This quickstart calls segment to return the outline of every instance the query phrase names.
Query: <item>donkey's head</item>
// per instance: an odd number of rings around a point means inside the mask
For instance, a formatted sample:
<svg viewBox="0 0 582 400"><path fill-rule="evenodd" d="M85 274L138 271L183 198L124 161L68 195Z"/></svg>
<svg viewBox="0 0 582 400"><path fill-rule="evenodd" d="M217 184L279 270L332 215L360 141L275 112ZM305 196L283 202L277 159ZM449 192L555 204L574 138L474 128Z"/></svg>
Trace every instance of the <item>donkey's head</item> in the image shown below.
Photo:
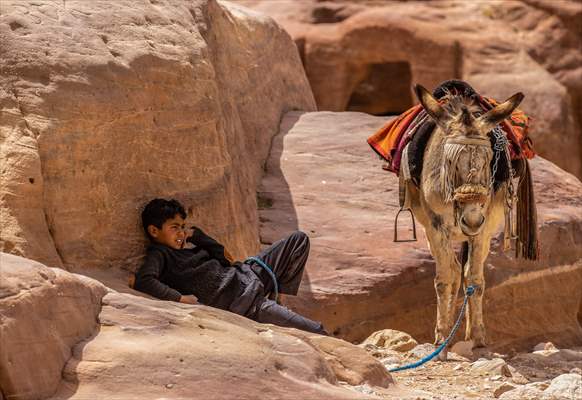
<svg viewBox="0 0 582 400"><path fill-rule="evenodd" d="M447 95L445 104L441 104L423 86L415 85L415 92L422 106L444 134L444 145L441 169L441 189L444 201L454 205L456 222L464 234L470 236L478 235L483 227L492 195L492 179L490 166L493 155L489 132L512 113L525 96L519 92L481 116L482 110L470 97Z"/></svg>

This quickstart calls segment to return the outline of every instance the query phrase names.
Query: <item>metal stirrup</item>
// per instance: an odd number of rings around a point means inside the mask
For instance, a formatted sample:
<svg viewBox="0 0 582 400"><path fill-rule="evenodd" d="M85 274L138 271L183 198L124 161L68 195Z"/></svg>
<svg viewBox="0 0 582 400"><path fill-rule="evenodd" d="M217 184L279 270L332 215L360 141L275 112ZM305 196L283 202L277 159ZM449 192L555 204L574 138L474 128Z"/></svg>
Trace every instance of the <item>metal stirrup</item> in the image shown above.
<svg viewBox="0 0 582 400"><path fill-rule="evenodd" d="M410 208L401 208L397 213L395 218L394 227L394 242L413 242L417 241L416 227L415 223L415 219L413 214ZM413 238L411 239L398 239L398 219L401 212L404 212L402 211L407 211L409 212L411 217L412 223Z"/></svg>

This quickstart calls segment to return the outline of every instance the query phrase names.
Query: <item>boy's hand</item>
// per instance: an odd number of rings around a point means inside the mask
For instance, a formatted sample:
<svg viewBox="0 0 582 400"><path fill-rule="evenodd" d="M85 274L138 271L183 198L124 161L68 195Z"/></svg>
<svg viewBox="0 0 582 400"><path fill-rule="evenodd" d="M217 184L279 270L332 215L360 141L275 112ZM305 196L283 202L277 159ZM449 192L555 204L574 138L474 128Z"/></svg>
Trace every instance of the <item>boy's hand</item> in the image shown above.
<svg viewBox="0 0 582 400"><path fill-rule="evenodd" d="M185 295L181 296L179 302L187 304L198 304L198 300L196 296L192 295L188 295L184 296Z"/></svg>

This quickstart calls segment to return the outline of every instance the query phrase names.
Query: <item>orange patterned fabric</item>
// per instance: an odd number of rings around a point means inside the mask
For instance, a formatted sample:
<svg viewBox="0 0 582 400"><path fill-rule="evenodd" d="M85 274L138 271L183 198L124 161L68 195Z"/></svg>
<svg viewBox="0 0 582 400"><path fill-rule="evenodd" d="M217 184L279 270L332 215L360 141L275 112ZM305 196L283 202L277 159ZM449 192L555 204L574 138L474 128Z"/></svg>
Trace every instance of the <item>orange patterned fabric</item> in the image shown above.
<svg viewBox="0 0 582 400"><path fill-rule="evenodd" d="M421 105L416 105L406 111L396 118L391 120L368 138L367 142L375 152L388 162L388 169L394 172L398 173L398 165L393 165L393 161L397 158L397 152L402 150L401 139L410 140L410 137L405 137L406 132L411 123L423 109ZM536 154L533 148L533 143L528 134L530 118L520 109L515 109L511 116L502 123L501 126L510 144L510 153L512 159L533 158ZM499 103L493 99L481 96L482 107L486 110L493 108Z"/></svg>
<svg viewBox="0 0 582 400"><path fill-rule="evenodd" d="M374 151L388 162L390 168L393 160L402 138L408 127L412 121L423 109L421 105L416 105L406 111L396 118L391 120L382 127L375 133L369 137L367 141ZM398 171L391 169L394 173Z"/></svg>

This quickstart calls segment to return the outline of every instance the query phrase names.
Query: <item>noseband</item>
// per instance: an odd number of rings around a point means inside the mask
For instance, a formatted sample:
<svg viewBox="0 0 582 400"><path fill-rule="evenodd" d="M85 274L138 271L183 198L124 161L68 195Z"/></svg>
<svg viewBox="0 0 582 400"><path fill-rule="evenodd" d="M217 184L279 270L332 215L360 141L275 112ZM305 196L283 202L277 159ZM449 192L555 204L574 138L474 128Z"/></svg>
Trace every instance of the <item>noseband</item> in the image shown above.
<svg viewBox="0 0 582 400"><path fill-rule="evenodd" d="M461 154L465 151L470 151L470 170L466 177L466 181L471 181L474 176L478 171L474 168L476 155L476 147L485 147L491 151L491 144L489 138L475 137L450 137L445 140L444 151L444 161L441 173L442 185L445 202L451 202L472 203L479 202L484 203L490 194L491 190L491 185L487 185L476 183L465 183L457 187L455 179L456 165ZM490 164L486 162L486 167Z"/></svg>

